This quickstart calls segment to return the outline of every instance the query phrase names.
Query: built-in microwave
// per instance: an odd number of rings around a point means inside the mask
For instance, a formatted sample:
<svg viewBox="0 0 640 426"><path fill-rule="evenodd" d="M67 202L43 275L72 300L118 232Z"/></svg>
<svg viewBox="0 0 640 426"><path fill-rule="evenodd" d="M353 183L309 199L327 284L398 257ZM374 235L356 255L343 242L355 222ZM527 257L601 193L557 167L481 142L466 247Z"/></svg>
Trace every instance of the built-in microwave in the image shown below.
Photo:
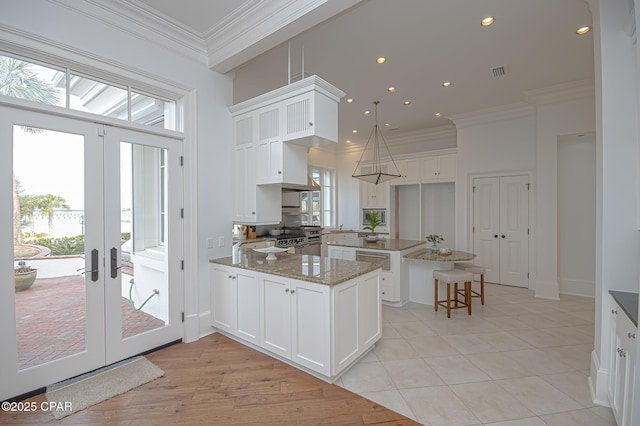
<svg viewBox="0 0 640 426"><path fill-rule="evenodd" d="M378 219L380 222L378 226L387 226L386 215L386 209L370 209L364 208L366 209L362 209L362 226L369 226L370 217L372 212L377 212L378 216Z"/></svg>

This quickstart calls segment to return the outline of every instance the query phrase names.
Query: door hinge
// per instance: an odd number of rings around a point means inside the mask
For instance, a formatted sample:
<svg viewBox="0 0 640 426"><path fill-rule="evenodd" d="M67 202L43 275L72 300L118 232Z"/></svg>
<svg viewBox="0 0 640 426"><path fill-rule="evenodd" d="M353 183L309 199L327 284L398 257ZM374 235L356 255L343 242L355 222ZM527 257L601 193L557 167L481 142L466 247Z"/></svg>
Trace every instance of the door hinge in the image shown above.
<svg viewBox="0 0 640 426"><path fill-rule="evenodd" d="M97 130L98 136L102 137L107 133L106 130L105 126L98 126Z"/></svg>
<svg viewBox="0 0 640 426"><path fill-rule="evenodd" d="M184 270L184 260L181 260L181 270Z"/></svg>
<svg viewBox="0 0 640 426"><path fill-rule="evenodd" d="M527 279L529 279L530 275L531 274L527 273Z"/></svg>
<svg viewBox="0 0 640 426"><path fill-rule="evenodd" d="M180 215L181 218L184 218L184 208L181 208Z"/></svg>
<svg viewBox="0 0 640 426"><path fill-rule="evenodd" d="M183 166L184 164L184 157L182 156L180 156L180 166Z"/></svg>
<svg viewBox="0 0 640 426"><path fill-rule="evenodd" d="M475 226L472 227L472 232L475 232Z"/></svg>
<svg viewBox="0 0 640 426"><path fill-rule="evenodd" d="M530 185L528 182L526 185L528 192L530 189Z"/></svg>
<svg viewBox="0 0 640 426"><path fill-rule="evenodd" d="M530 230L528 227L527 231L527 235L530 235Z"/></svg>
<svg viewBox="0 0 640 426"><path fill-rule="evenodd" d="M185 321L185 314L183 311L181 314L181 319L184 324Z"/></svg>
<svg viewBox="0 0 640 426"><path fill-rule="evenodd" d="M473 186L472 189L473 192L475 192L476 188L476 186Z"/></svg>

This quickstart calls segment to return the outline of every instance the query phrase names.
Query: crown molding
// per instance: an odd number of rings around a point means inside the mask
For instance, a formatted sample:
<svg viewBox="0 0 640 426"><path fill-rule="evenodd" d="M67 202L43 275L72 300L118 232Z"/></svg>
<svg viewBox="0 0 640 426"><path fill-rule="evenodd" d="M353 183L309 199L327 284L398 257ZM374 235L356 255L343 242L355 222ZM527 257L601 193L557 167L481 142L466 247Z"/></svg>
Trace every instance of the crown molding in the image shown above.
<svg viewBox="0 0 640 426"><path fill-rule="evenodd" d="M247 2L205 33L205 43L208 54L208 64L210 68L221 73L226 73L256 56L292 38L318 24L354 6L364 0L342 0L338 1L320 0L252 0Z"/></svg>
<svg viewBox="0 0 640 426"><path fill-rule="evenodd" d="M92 18L119 30L162 46L202 63L207 64L208 57L203 37L195 31L156 11L136 0L47 0L53 3Z"/></svg>
<svg viewBox="0 0 640 426"><path fill-rule="evenodd" d="M314 75L250 99L234 105L230 106L229 109L233 116L239 113L245 113L280 101L288 98L314 90L324 95L337 102L347 94L316 75Z"/></svg>
<svg viewBox="0 0 640 426"><path fill-rule="evenodd" d="M480 110L468 113L464 113L445 117L453 121L457 129L465 127L485 124L493 122L531 116L535 113L534 107L524 102L516 102L518 103L509 104L497 107Z"/></svg>
<svg viewBox="0 0 640 426"><path fill-rule="evenodd" d="M393 147L437 140L452 138L457 139L457 128L453 125L444 125L441 126L410 132L399 134L391 138L385 138L386 142ZM342 146L341 152L346 153L360 151L364 148L364 144L349 143ZM426 152L447 151L446 150L439 150L423 151ZM397 156L400 157L406 156L406 154L402 154ZM454 147L453 152L456 151Z"/></svg>
<svg viewBox="0 0 640 426"><path fill-rule="evenodd" d="M568 102L581 99L595 97L595 84L593 79L586 79L543 88L524 92L525 97L530 104L537 106L541 106Z"/></svg>

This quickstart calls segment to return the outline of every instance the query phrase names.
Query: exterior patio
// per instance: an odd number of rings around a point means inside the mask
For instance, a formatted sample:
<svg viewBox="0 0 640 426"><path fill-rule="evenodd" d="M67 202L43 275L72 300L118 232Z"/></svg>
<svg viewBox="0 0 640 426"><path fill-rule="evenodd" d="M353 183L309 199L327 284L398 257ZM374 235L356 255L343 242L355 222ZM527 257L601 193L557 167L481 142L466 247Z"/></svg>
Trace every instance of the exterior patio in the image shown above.
<svg viewBox="0 0 640 426"><path fill-rule="evenodd" d="M85 302L84 277L79 275L57 277L37 278L32 287L15 295L16 317L16 327L19 369L24 369L81 352L86 349L85 344L86 323L85 318L86 307ZM143 312L131 309L127 298L122 298L123 337L128 337L163 326L164 322Z"/></svg>

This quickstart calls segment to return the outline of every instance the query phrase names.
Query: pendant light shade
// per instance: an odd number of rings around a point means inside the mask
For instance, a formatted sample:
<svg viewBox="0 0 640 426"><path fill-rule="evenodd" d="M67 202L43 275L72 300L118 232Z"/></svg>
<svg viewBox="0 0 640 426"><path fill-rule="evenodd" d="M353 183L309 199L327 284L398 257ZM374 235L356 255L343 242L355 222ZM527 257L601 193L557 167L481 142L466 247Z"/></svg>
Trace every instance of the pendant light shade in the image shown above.
<svg viewBox="0 0 640 426"><path fill-rule="evenodd" d="M391 155L385 140L378 125L378 121L377 110L379 101L374 101L375 111L375 123L361 156L352 175L352 177L375 184L382 183L397 178L401 176L397 167ZM381 160L386 153L389 162L382 165Z"/></svg>

